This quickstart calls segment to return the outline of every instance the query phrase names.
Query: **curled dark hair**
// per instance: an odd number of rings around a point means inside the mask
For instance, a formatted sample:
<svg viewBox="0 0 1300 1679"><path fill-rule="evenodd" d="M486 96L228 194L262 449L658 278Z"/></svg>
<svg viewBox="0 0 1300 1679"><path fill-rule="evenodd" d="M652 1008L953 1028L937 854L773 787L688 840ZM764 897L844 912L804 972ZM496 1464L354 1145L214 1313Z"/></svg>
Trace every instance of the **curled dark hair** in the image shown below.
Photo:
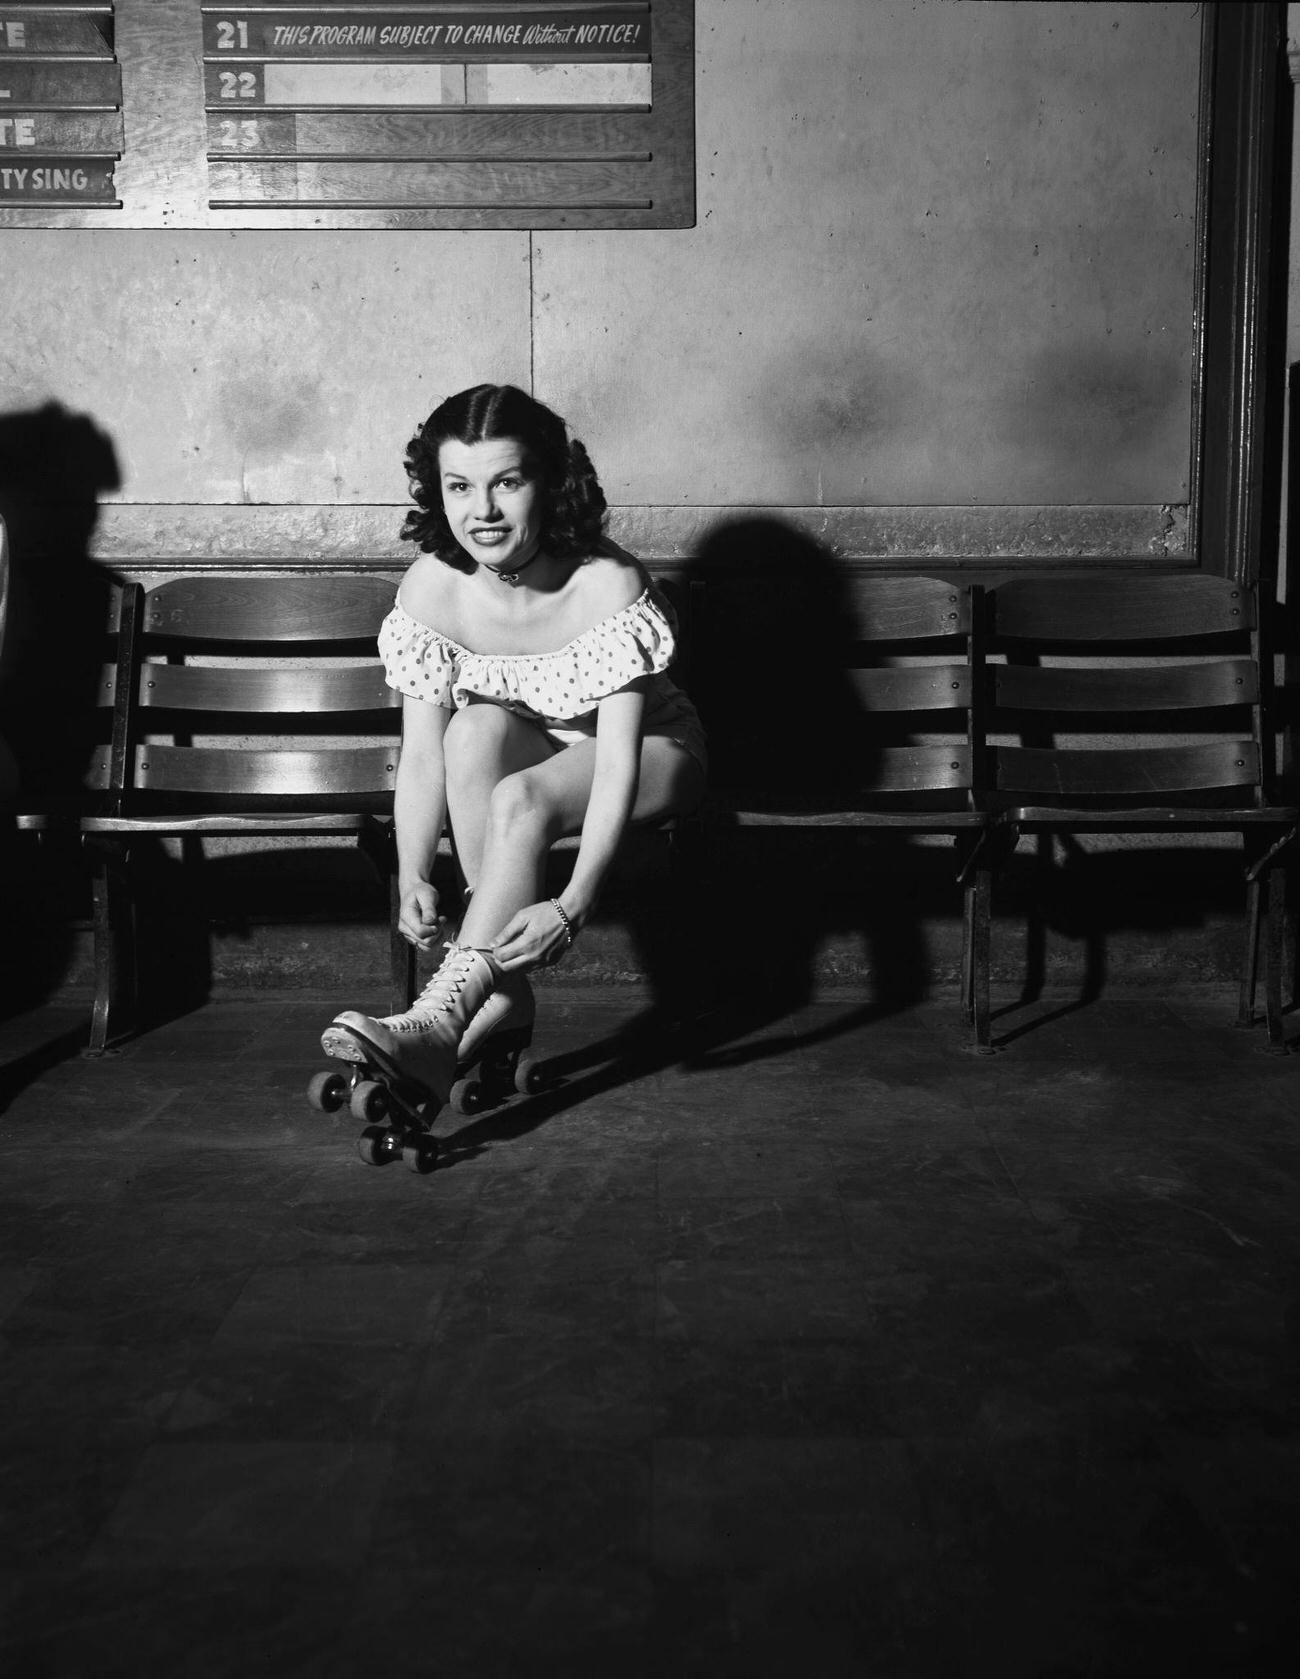
<svg viewBox="0 0 1300 1679"><path fill-rule="evenodd" d="M539 547L557 559L589 556L600 538L607 502L583 443L569 436L565 422L554 412L515 386L483 384L453 395L436 408L409 443L404 462L416 507L408 513L400 535L457 569L473 572L474 561L455 540L443 507L439 457L440 445L453 440L466 445L509 438L521 444L529 469L537 474L543 491Z"/></svg>

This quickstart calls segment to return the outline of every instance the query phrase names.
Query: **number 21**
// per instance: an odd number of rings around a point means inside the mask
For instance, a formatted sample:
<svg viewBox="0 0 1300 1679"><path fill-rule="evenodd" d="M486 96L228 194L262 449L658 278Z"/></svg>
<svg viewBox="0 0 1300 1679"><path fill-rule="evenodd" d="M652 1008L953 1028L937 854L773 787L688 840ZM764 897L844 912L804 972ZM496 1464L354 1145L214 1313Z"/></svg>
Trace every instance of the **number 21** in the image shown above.
<svg viewBox="0 0 1300 1679"><path fill-rule="evenodd" d="M234 23L224 20L217 22L217 43L219 50L247 50L249 45L248 24L242 20Z"/></svg>

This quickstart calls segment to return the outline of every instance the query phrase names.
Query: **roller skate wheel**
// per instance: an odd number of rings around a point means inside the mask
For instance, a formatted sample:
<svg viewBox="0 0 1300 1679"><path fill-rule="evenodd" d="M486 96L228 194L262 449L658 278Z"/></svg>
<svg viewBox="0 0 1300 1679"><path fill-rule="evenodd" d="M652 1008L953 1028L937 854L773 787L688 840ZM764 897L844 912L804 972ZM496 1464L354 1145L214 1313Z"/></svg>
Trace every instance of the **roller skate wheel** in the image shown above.
<svg viewBox="0 0 1300 1679"><path fill-rule="evenodd" d="M322 1113L335 1113L349 1102L347 1075L336 1070L325 1070L312 1077L307 1088L307 1101L312 1108Z"/></svg>
<svg viewBox="0 0 1300 1679"><path fill-rule="evenodd" d="M436 1139L426 1134L416 1139L409 1139L403 1146L401 1151L403 1160L409 1170L420 1175L428 1174L435 1169L439 1151Z"/></svg>
<svg viewBox="0 0 1300 1679"><path fill-rule="evenodd" d="M481 1111L486 1104L481 1076L474 1073L456 1081L451 1088L448 1099L448 1106L456 1113L467 1116Z"/></svg>
<svg viewBox="0 0 1300 1679"><path fill-rule="evenodd" d="M374 1080L363 1080L356 1084L352 1091L349 1104L352 1117L366 1124L372 1124L385 1118L390 1110L389 1094L383 1084Z"/></svg>
<svg viewBox="0 0 1300 1679"><path fill-rule="evenodd" d="M387 1164L404 1152L401 1139L384 1125L373 1125L367 1127L357 1139L357 1150L361 1159L368 1165L379 1166Z"/></svg>
<svg viewBox="0 0 1300 1679"><path fill-rule="evenodd" d="M537 1094L545 1087L546 1081L543 1062L530 1051L521 1054L516 1065L514 1075L514 1089L521 1096Z"/></svg>

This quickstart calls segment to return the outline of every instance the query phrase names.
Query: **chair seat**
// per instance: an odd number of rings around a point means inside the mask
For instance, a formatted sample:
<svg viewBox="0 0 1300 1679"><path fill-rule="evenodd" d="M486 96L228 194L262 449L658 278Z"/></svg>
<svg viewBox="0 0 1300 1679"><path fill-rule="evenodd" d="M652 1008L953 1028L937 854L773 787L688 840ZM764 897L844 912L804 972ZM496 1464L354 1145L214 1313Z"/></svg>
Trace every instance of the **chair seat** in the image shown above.
<svg viewBox="0 0 1300 1679"><path fill-rule="evenodd" d="M982 813L970 811L890 810L859 807L801 809L796 807L770 810L731 806L724 800L710 801L715 809L728 815L737 825L750 827L881 828L916 831L951 832L973 831L988 825L989 818Z"/></svg>
<svg viewBox="0 0 1300 1679"><path fill-rule="evenodd" d="M84 819L81 830L87 834L137 835L156 834L268 835L303 834L347 835L359 833L373 827L388 828L387 817L357 812L318 813L268 813L229 813L185 815L174 813L154 815L100 817Z"/></svg>
<svg viewBox="0 0 1300 1679"><path fill-rule="evenodd" d="M1300 809L1281 806L1251 807L1191 807L1169 806L1132 808L1131 807L1017 806L998 814L997 822L1022 825L1065 826L1081 830L1114 831L1127 829L1137 831L1146 829L1169 832L1209 829L1230 832L1250 827L1283 827L1300 821Z"/></svg>

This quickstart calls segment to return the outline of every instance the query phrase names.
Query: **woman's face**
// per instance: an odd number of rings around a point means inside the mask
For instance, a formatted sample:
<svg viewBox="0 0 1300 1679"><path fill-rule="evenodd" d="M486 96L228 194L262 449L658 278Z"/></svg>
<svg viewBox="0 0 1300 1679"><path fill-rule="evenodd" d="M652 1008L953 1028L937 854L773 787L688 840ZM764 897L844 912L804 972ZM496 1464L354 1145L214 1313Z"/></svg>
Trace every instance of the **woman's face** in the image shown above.
<svg viewBox="0 0 1300 1679"><path fill-rule="evenodd" d="M528 464L523 446L516 440L501 439L468 444L448 440L438 449L443 508L457 543L478 563L495 572L510 572L524 565L537 552L542 520L542 488Z"/></svg>

